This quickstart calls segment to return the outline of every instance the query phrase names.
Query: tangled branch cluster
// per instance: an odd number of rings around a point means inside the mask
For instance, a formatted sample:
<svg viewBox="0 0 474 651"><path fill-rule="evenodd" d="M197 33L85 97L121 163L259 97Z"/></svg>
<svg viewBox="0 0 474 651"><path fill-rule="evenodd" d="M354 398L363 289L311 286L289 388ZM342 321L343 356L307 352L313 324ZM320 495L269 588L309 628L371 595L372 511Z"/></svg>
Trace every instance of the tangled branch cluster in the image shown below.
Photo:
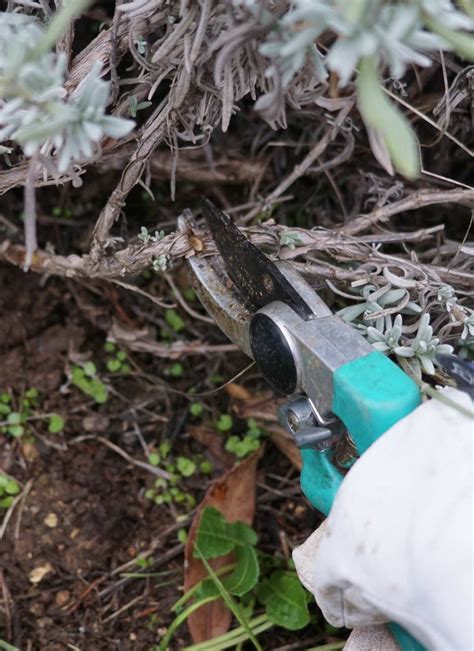
<svg viewBox="0 0 474 651"><path fill-rule="evenodd" d="M443 229L385 233L379 227L396 215L420 207L450 202L465 207L474 205L473 191L461 182L454 191L425 179L418 194L403 179L377 176L366 153L369 146L384 169L392 174L394 167L412 178L420 169L419 151L409 122L388 99L390 88L403 88L409 101L406 81L393 81L415 67L414 87L433 62L433 53L455 51L473 61L472 20L467 2L460 2L463 12L448 0L418 0L411 3L371 0L232 1L134 0L117 5L108 25L70 62L73 25L54 52L41 48L49 19L45 2L22 4L13 12L0 14L0 134L10 159L0 172L0 193L18 186L74 182L93 163L106 170L121 165L120 178L96 220L89 254L64 256L38 250L31 268L74 277L119 278L151 266L160 273L171 268L179 258L195 253L181 233L162 236L160 223L153 237L143 227L127 245L112 234L129 194L139 182L148 190L154 179L169 180L172 198L180 199L176 188L181 174L191 183L209 185L232 182L221 172L228 148L215 134L218 126L239 153L232 174L247 194L248 213L239 210L243 224L267 217L292 186L306 174L316 186L323 177L333 190L345 222L339 226L321 201L312 210L327 230L286 229L270 222L250 232L255 242L294 262L300 271L319 281L329 281L335 307L380 348L406 359L417 360L413 372L429 372L438 346L453 345L465 352L473 342L472 310L467 303L472 278L472 253L468 246L448 240L432 245ZM447 143L463 155L470 151L463 141L469 119L471 69L452 62L446 73L445 90L429 117L420 118L439 132L441 157L449 158ZM289 129L280 140L282 156L266 155L272 144L264 122L273 129ZM22 265L22 248L7 241L0 256ZM356 205L356 195L345 180L355 175L366 196ZM246 114L236 138L232 132L233 122L251 103L257 112ZM367 171L353 157L355 147L369 160ZM256 152L247 176L244 170L249 151ZM423 251L417 258L409 243L423 243ZM133 126L130 116L136 120L135 140L126 137ZM398 246L399 255L387 254L387 246ZM450 125L452 109L462 118ZM23 158L34 157L33 173ZM292 172L280 160L294 161ZM354 108L354 95L363 121Z"/></svg>

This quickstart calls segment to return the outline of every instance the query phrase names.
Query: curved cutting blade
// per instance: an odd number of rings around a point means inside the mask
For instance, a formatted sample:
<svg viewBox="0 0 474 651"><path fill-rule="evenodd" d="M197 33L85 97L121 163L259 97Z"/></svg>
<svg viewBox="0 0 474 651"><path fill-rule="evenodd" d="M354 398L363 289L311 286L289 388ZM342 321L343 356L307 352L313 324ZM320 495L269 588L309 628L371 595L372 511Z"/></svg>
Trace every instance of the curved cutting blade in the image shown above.
<svg viewBox="0 0 474 651"><path fill-rule="evenodd" d="M230 217L225 214L206 198L202 198L201 205L203 213L217 247L222 257L229 276L236 287L240 292L245 303L251 311L256 311L274 301L280 301L286 303L305 321L314 316L314 312L271 260L248 240L233 222Z"/></svg>

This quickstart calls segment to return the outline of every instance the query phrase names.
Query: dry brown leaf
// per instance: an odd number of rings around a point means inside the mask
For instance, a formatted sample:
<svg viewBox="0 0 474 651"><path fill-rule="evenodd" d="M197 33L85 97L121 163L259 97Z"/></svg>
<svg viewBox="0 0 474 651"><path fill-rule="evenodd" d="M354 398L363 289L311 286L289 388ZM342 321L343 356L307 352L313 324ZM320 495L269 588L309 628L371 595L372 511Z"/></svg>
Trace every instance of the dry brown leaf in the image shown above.
<svg viewBox="0 0 474 651"><path fill-rule="evenodd" d="M264 392L254 397L250 400L234 405L234 411L238 417L244 420L251 418L258 420L277 423L277 414L279 406L286 400L283 398L275 398L275 394L272 392Z"/></svg>
<svg viewBox="0 0 474 651"><path fill-rule="evenodd" d="M225 392L233 399L238 400L245 402L251 401L254 396L243 386L234 382L231 382L224 387Z"/></svg>
<svg viewBox="0 0 474 651"><path fill-rule="evenodd" d="M235 461L235 456L231 453L225 450L226 437L212 428L201 426L191 426L187 428L187 432L196 440L207 448L209 452L216 462L226 469L231 467Z"/></svg>
<svg viewBox="0 0 474 651"><path fill-rule="evenodd" d="M191 525L185 551L185 568L184 587L185 593L198 582L207 576L207 572L201 560L193 557L194 543L202 512L205 507L213 507L219 510L229 522L242 521L250 525L253 521L255 510L256 471L258 460L262 452L262 447L211 484L198 509ZM218 636L225 633L229 628L233 616L221 599L202 606L187 619L189 629L194 643L198 643ZM210 560L211 566L216 570L229 563L230 556Z"/></svg>
<svg viewBox="0 0 474 651"><path fill-rule="evenodd" d="M284 429L277 426L273 426L267 429L271 432L271 441L290 461L300 472L302 468L302 460L300 451L296 446L294 440L288 435Z"/></svg>

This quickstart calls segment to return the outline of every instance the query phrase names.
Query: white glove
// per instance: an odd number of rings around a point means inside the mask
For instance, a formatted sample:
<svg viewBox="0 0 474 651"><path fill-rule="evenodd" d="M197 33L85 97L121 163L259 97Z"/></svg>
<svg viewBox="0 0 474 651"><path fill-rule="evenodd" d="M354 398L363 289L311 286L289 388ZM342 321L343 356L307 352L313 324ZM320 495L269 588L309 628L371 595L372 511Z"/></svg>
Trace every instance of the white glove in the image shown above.
<svg viewBox="0 0 474 651"><path fill-rule="evenodd" d="M395 425L371 446L352 468L344 480L325 524L292 554L301 581L314 595L326 619L334 626L359 627L390 621L398 622L427 648L442 651L471 651L474 647L473 618L473 483L474 421L465 414L437 400L430 400ZM472 411L472 402L467 395L453 389L444 389L443 394ZM379 651L383 646L365 647Z"/></svg>

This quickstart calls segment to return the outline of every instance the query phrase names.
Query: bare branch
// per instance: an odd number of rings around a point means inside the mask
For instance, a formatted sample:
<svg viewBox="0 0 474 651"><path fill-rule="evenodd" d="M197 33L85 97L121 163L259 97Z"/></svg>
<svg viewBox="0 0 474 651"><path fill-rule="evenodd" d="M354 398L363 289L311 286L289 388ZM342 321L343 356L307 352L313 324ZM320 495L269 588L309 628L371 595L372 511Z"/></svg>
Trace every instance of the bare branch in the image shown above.
<svg viewBox="0 0 474 651"><path fill-rule="evenodd" d="M367 215L363 215L353 220L348 224L340 229L340 233L346 235L355 235L379 223L387 222L393 216L403 212L418 209L425 206L443 203L456 203L470 207L474 207L474 188L472 189L458 189L446 191L439 191L421 190L414 192L400 200L377 209Z"/></svg>

